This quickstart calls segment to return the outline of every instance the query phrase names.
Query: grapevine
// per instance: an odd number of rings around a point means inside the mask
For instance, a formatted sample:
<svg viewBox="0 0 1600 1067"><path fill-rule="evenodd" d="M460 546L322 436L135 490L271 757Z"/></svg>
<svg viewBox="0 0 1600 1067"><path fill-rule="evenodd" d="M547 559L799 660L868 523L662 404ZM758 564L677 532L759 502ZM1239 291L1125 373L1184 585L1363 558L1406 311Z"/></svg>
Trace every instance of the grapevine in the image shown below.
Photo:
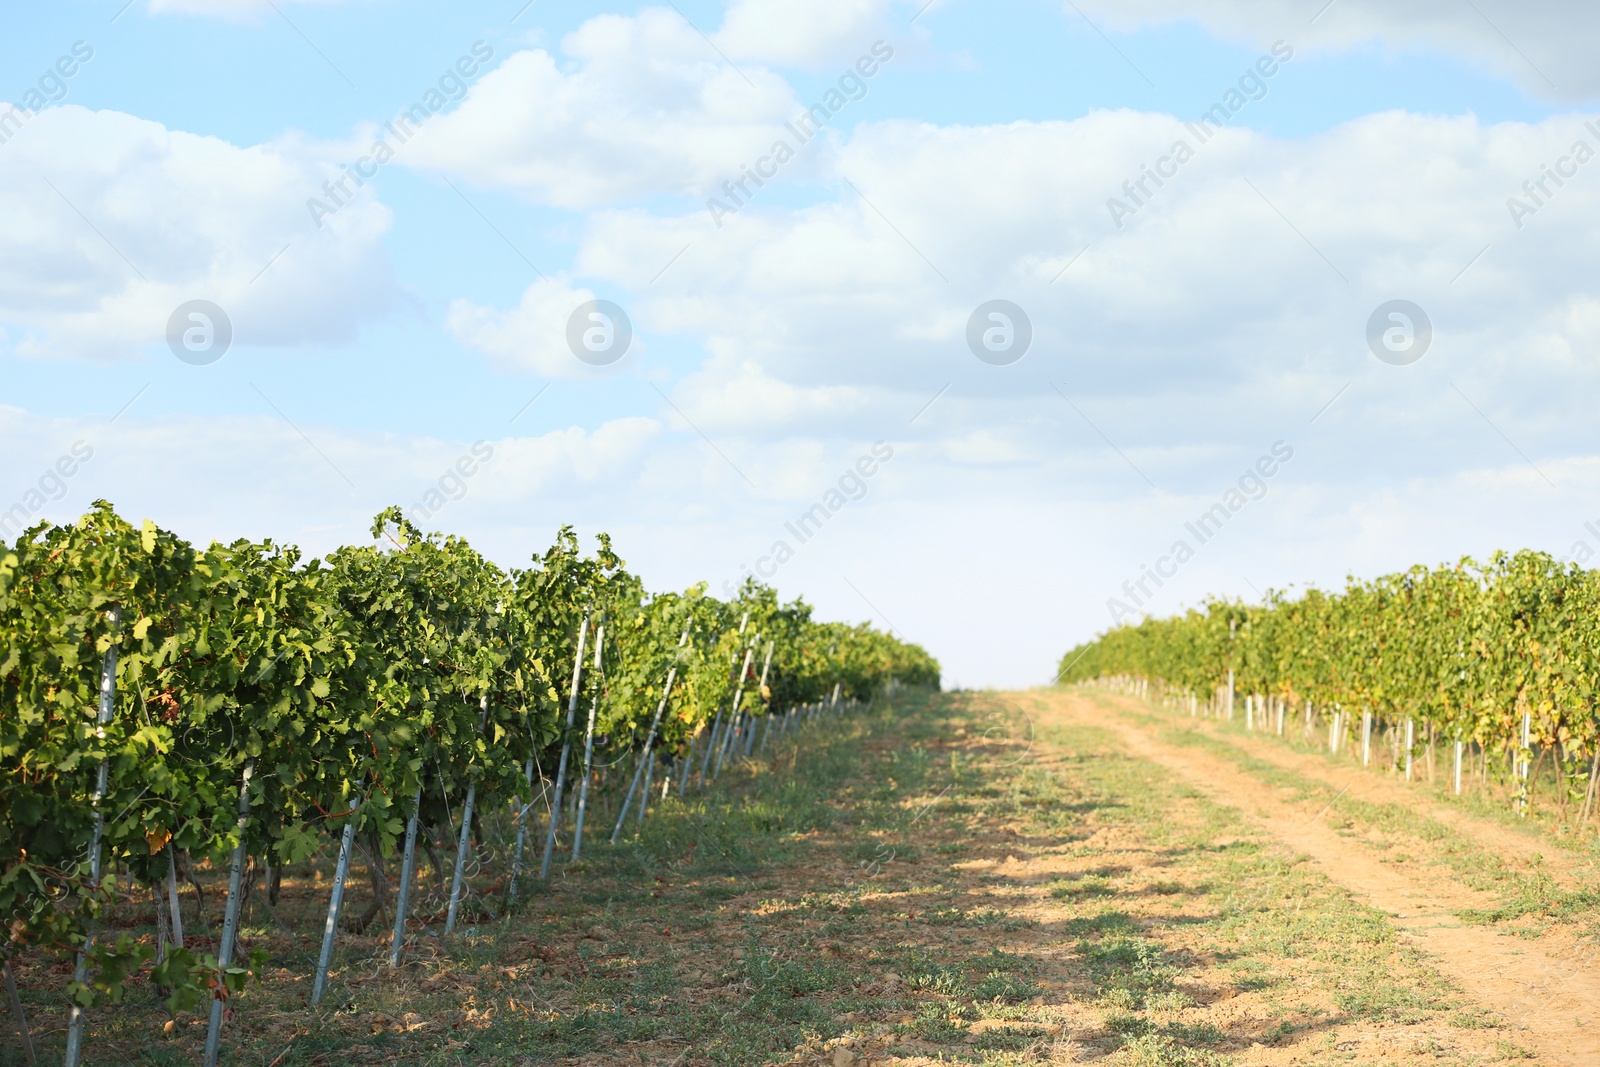
<svg viewBox="0 0 1600 1067"><path fill-rule="evenodd" d="M259 958L232 964L173 945L152 946L95 935L110 908L136 885L160 900L176 871L245 856L269 869L300 862L357 833L377 855L393 855L411 822L448 828L470 794L481 810L508 805L528 820L543 773L576 738L565 731L568 686L585 620L606 620L600 668L579 670L580 699L597 710L591 774L639 755L658 707L664 708L649 757L675 775L743 683L729 668L756 639L773 649L771 684L735 709L746 723L828 698L865 699L892 682L937 686L939 666L923 650L867 627L815 622L809 606L750 580L728 603L708 597L704 583L679 593L648 593L601 534L595 554L585 557L570 526L525 568L502 570L458 537L420 531L395 507L375 517L371 542L307 560L294 546L246 541L198 548L147 520L136 527L101 500L72 525L39 524L0 549L0 909L7 926L0 963L26 952L78 953L90 965L66 993L79 1005L118 1000L131 977L147 972L179 1009L240 992ZM97 723L104 670L108 670L110 720Z"/></svg>

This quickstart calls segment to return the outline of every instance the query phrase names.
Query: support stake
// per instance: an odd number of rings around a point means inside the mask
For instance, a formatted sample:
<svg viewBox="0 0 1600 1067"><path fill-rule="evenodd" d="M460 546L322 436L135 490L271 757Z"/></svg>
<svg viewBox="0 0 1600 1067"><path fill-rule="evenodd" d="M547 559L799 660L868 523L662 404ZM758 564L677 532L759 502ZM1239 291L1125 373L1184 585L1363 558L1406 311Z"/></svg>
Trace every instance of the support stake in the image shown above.
<svg viewBox="0 0 1600 1067"><path fill-rule="evenodd" d="M104 815L100 808L109 787L109 764L103 758L98 767L96 790L93 799L94 819L89 856L91 882L98 887L101 875ZM103 657L97 721L97 738L104 744L106 726L111 720L114 708L118 644L113 642L108 647ZM63 1067L77 1067L80 1062L85 1019L83 1008L74 1002L69 1011L68 1027ZM75 981L86 984L89 979L89 955L95 939L91 929L75 968ZM114 635L120 620L120 609L112 608L108 613L108 632Z"/></svg>
<svg viewBox="0 0 1600 1067"><path fill-rule="evenodd" d="M13 971L9 961L0 964L9 1001L15 1020L27 1064L31 1066L37 1064L26 1017L17 989Z"/></svg>
<svg viewBox="0 0 1600 1067"><path fill-rule="evenodd" d="M247 763L243 772L236 829L239 839L232 856L222 936L217 955L220 970L225 970L231 965L238 924L243 876L246 858L246 832L250 809L248 789L254 763ZM209 1022L203 1060L204 1067L216 1067L220 1046L224 1006L223 997L214 995L211 1005Z"/></svg>
<svg viewBox="0 0 1600 1067"><path fill-rule="evenodd" d="M419 828L420 806L423 790L419 782L414 799L413 812L408 821L402 859L402 865L395 907L396 914L389 961L390 969L398 968L402 961L406 921L411 890L415 878L417 837Z"/></svg>
<svg viewBox="0 0 1600 1067"><path fill-rule="evenodd" d="M652 720L635 774L621 808L611 838L613 844L617 841L629 810L635 791L643 775L643 793L641 797L639 821L642 826L645 809L648 805L649 773L653 748L660 722L666 709L677 674L677 666L673 665L669 670L662 696ZM677 646L681 648L686 644L689 632L687 626Z"/></svg>
<svg viewBox="0 0 1600 1067"><path fill-rule="evenodd" d="M574 724L580 693L581 677L590 613L586 608L579 630L576 655L569 697L568 711L549 822L546 843L541 864L540 880L547 880L553 855L562 807L566 773L570 752L570 736Z"/></svg>
<svg viewBox="0 0 1600 1067"><path fill-rule="evenodd" d="M331 962L356 828L355 816L359 808L359 800L349 813L341 836L341 840L325 926L310 1002L313 1006L320 1004L326 989L327 976Z"/></svg>
<svg viewBox="0 0 1600 1067"><path fill-rule="evenodd" d="M532 788L534 761L531 756L526 762L525 777L529 799L527 803L520 806L520 813L517 818L517 836L511 873L508 888L508 901L513 904L517 899L518 882L522 869L528 820L534 802Z"/></svg>
<svg viewBox="0 0 1600 1067"><path fill-rule="evenodd" d="M593 775L592 764L593 744L595 723L603 686L602 658L605 627L605 620L603 615L596 634L593 669L602 681L595 686L588 715L583 766L583 775L579 790L576 810L572 859L575 863L580 858L588 793L591 779Z"/></svg>

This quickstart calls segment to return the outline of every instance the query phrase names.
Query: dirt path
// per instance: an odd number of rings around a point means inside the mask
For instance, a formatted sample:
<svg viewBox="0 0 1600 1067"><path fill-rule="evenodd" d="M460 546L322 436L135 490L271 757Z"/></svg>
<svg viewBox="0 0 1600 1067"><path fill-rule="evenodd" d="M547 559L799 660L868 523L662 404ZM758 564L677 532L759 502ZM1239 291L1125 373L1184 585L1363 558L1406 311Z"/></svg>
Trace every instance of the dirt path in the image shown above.
<svg viewBox="0 0 1600 1067"><path fill-rule="evenodd" d="M1555 1064L1600 1063L1600 979L1592 968L1532 941L1516 941L1483 927L1467 927L1454 917L1459 909L1484 906L1485 896L1459 885L1444 875L1401 874L1381 862L1366 848L1326 827L1311 805L1287 804L1275 789L1254 779L1229 762L1198 751L1169 746L1127 719L1106 716L1102 707L1075 693L1043 693L1039 710L1059 722L1098 726L1116 733L1132 753L1167 767L1203 793L1245 813L1290 847L1311 857L1329 878L1392 917L1391 921L1473 999L1525 1028L1523 1037Z"/></svg>
<svg viewBox="0 0 1600 1067"><path fill-rule="evenodd" d="M1218 729L1209 721L1197 720L1192 724L1211 738L1237 747L1252 757L1344 791L1352 798L1376 804L1398 804L1443 824L1480 847L1496 854L1505 863L1525 870L1542 869L1568 890L1600 881L1600 869L1595 862L1542 844L1536 839L1426 797L1419 788L1346 763L1333 762L1321 756L1296 751L1271 738L1242 735Z"/></svg>

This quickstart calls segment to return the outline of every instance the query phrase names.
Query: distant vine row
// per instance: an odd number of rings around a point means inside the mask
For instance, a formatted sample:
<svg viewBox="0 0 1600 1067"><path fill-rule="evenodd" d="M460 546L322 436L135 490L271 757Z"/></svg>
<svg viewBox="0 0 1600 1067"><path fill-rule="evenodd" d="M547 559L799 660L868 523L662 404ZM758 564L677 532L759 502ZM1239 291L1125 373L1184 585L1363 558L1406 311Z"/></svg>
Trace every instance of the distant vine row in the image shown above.
<svg viewBox="0 0 1600 1067"><path fill-rule="evenodd" d="M1559 807L1586 822L1596 806L1600 744L1600 572L1561 562L1542 552L1524 551L1431 568L1421 566L1368 581L1350 580L1343 591L1270 592L1259 606L1215 599L1182 615L1118 627L1065 654L1058 675L1064 683L1118 677L1158 680L1164 689L1211 703L1229 683L1235 692L1286 706L1323 724L1346 730L1355 722L1410 726L1394 757L1403 764L1435 740L1460 743L1513 785L1519 806L1525 805L1528 780L1548 768Z"/></svg>

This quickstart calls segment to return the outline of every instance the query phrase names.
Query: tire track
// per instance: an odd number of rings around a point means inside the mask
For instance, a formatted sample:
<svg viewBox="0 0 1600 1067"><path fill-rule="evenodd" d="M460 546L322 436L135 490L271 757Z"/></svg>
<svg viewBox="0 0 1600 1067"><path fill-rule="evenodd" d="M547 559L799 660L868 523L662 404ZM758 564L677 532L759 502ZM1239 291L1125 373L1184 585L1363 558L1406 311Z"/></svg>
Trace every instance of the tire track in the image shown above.
<svg viewBox="0 0 1600 1067"><path fill-rule="evenodd" d="M1593 969L1533 941L1514 941L1487 928L1463 925L1455 915L1460 909L1481 907L1491 899L1447 878L1403 875L1377 860L1369 851L1325 826L1306 805L1286 805L1271 789L1220 757L1168 745L1137 725L1074 693L1040 693L1048 716L1113 732L1132 753L1167 768L1216 801L1235 808L1285 844L1315 861L1326 877L1388 915L1393 926L1472 999L1522 1028L1520 1037L1555 1064L1600 1064L1600 979Z"/></svg>
<svg viewBox="0 0 1600 1067"><path fill-rule="evenodd" d="M1252 757L1333 788L1347 790L1350 797L1374 804L1397 804L1446 826L1477 846L1496 855L1509 866L1528 871L1541 869L1569 891L1595 882L1600 872L1594 861L1545 845L1533 838L1438 801L1421 792L1428 787L1408 785L1354 765L1329 761L1324 757L1287 748L1273 738L1237 734L1216 728L1207 720L1197 720L1194 726L1208 737L1233 746Z"/></svg>

